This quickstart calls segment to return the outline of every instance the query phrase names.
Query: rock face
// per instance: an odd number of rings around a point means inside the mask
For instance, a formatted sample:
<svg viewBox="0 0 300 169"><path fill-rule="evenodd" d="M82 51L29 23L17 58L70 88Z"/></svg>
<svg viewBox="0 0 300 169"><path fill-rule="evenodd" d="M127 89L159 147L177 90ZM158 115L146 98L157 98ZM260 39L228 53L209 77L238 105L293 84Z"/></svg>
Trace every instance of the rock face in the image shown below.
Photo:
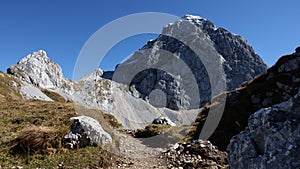
<svg viewBox="0 0 300 169"><path fill-rule="evenodd" d="M80 116L78 117L74 117L70 119L73 120L73 124L72 124L70 133L65 136L64 139L65 146L66 146L73 149L74 148L78 146L79 147L83 147L91 145L105 145L112 142L112 139L110 135L105 131L103 129L99 122L94 119L90 117L84 116Z"/></svg>
<svg viewBox="0 0 300 169"><path fill-rule="evenodd" d="M166 107L174 110L198 108L210 101L211 97L220 93L211 93L212 85L210 82L208 67L213 67L214 62L221 62L220 65L223 66L225 74L220 78L226 78L228 90L232 90L240 86L243 82L252 80L256 76L266 72L267 67L262 60L254 51L252 48L241 36L233 34L222 28L216 28L213 23L206 19L197 16L187 15L177 21L164 27L162 34L155 40L149 42L126 61L118 66L115 73L122 71L119 76L114 74L113 80L130 85L130 90L135 97L142 98L148 101L153 105L157 107ZM157 98L151 98L152 90L159 90L165 93L160 96L166 99L157 101ZM213 59L206 61L204 55L218 55L219 59ZM199 44L195 44L193 40L198 38ZM196 99L192 98L195 94L201 97ZM191 85L194 80L195 86ZM164 105L156 104L157 103L164 103ZM208 48L214 52L209 52ZM197 48L198 52L193 50ZM192 45L196 45L193 49ZM181 64L178 60L181 60Z"/></svg>
<svg viewBox="0 0 300 169"><path fill-rule="evenodd" d="M176 124L171 121L168 117L164 117L160 116L162 117L155 118L152 123L153 124L161 124L173 126L176 126Z"/></svg>
<svg viewBox="0 0 300 169"><path fill-rule="evenodd" d="M248 119L252 114L261 109L270 107L288 100L299 92L300 88L300 52L284 56L277 61L275 65L268 69L267 73L256 78L252 81L244 84L241 88L231 92L222 93L227 97L224 112L223 110L222 118L215 131L209 139L214 145L218 146L221 150L225 150L231 138L245 129L248 125ZM203 125L210 109L218 105L218 96L215 103L206 106L199 114L195 123L195 132L191 132L190 135L193 139L199 139Z"/></svg>
<svg viewBox="0 0 300 169"><path fill-rule="evenodd" d="M165 155L167 158L168 164L168 168L175 168L180 167L186 169L192 168L211 169L217 169L219 168L224 169L228 168L227 155L227 153L225 152L220 151L208 141L199 140L195 140L192 142L180 144L176 143L170 150L165 153Z"/></svg>
<svg viewBox="0 0 300 169"><path fill-rule="evenodd" d="M58 87L67 89L65 90L71 92L72 92L72 88L70 88L68 80L63 77L63 75L61 67L57 64L50 60L47 56L46 52L42 50L37 51L32 53L20 60L18 63L10 67L7 71L8 73L13 75L26 82L34 85L41 88L49 89Z"/></svg>
<svg viewBox="0 0 300 169"><path fill-rule="evenodd" d="M300 167L300 125L300 92L296 96L287 101L271 107L262 109L251 115L248 121L248 128L232 138L227 148L229 155L229 163L231 168L238 169L250 169L257 168L261 169L276 168L294 169Z"/></svg>

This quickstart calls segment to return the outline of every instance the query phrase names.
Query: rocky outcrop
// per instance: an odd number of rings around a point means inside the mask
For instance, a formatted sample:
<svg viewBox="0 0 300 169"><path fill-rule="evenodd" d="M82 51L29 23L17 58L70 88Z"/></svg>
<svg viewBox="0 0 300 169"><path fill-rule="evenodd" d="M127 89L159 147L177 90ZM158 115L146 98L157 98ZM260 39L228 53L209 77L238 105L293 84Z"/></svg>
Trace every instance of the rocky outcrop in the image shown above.
<svg viewBox="0 0 300 169"><path fill-rule="evenodd" d="M268 69L267 73L255 78L253 81L245 83L242 87L230 92L223 93L222 95L227 97L224 111L218 113L223 113L222 118L216 130L209 139L214 145L218 146L221 150L225 150L231 138L245 129L248 125L248 119L252 114L261 109L271 107L274 105L287 101L292 97L297 94L300 89L300 53L297 52L290 55L283 56L277 61L275 65ZM220 104L217 96L214 103L206 106L199 114L194 124L195 130L188 135L193 139L198 139L201 134L203 126L210 110Z"/></svg>
<svg viewBox="0 0 300 169"><path fill-rule="evenodd" d="M69 81L63 77L63 75L61 67L57 64L50 60L47 56L46 52L42 50L40 50L27 55L26 57L22 59L16 64L8 68L7 72L17 77L21 80L34 85L38 87L46 89L57 88L63 88L65 92L72 93L72 88L69 83L71 82Z"/></svg>
<svg viewBox="0 0 300 169"><path fill-rule="evenodd" d="M77 116L79 117L74 117L70 119L74 121L71 127L71 131L64 137L64 142L65 146L72 149L78 147L83 147L93 145L105 145L112 142L112 138L107 132L103 130L102 126L100 125L98 121L90 117L84 116Z"/></svg>
<svg viewBox="0 0 300 169"><path fill-rule="evenodd" d="M168 168L178 168L187 169L191 168L212 169L224 169L228 168L227 156L227 152L220 151L208 141L198 140L194 140L193 142L176 144L169 150L165 153L168 163Z"/></svg>
<svg viewBox="0 0 300 169"><path fill-rule="evenodd" d="M211 83L212 77L209 77L210 68L224 67L225 75L219 75L218 79L226 79L228 90L232 90L240 86L243 82L252 80L256 76L266 72L267 67L259 56L254 51L250 45L241 36L233 34L222 28L216 28L213 23L206 19L197 16L187 15L177 21L164 27L162 34L156 40L150 41L142 48L123 63L117 66L116 71L112 80L130 85L130 90L135 97L142 98L148 101L153 105L157 107L165 107L176 110L185 109L190 109L202 107L205 103L210 102L211 97L220 93L211 93L211 89L217 86ZM159 94L164 99L160 100L151 96ZM152 94L159 89L160 93ZM219 62L219 65L215 64Z"/></svg>
<svg viewBox="0 0 300 169"><path fill-rule="evenodd" d="M227 148L229 156L229 163L231 168L238 169L251 169L256 168L262 169L277 168L292 169L300 167L300 125L300 92L295 96L287 101L271 107L262 109L251 115L248 121L248 128L232 138Z"/></svg>

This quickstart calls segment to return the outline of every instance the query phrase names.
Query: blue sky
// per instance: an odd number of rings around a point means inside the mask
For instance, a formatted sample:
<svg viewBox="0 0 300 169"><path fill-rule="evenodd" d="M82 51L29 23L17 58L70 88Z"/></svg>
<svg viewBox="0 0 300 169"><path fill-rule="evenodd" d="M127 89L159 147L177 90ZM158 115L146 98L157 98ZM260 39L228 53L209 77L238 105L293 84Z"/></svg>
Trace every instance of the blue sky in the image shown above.
<svg viewBox="0 0 300 169"><path fill-rule="evenodd" d="M278 0L254 0L250 1L232 0L226 1L196 0L127 0L88 0L84 1L74 0L53 0L49 1L43 0L0 0L0 70L5 71L11 65L16 63L23 57L30 53L39 49L43 49L47 51L49 57L54 61L61 65L63 72L68 78L72 78L73 70L77 57L81 49L85 43L93 33L106 24L120 17L139 12L162 12L180 16L188 13L201 16L209 19L216 24L217 27L222 27L234 33L239 34L244 37L269 66L273 65L281 55L292 53L297 46L300 46L300 24L299 20L300 16L299 11L300 1L296 0L290 0L286 1ZM99 66L105 70L113 69L117 63L121 61L136 50L143 46L148 40L157 36L152 34L146 34L133 37L125 40L117 44L104 58L103 63Z"/></svg>

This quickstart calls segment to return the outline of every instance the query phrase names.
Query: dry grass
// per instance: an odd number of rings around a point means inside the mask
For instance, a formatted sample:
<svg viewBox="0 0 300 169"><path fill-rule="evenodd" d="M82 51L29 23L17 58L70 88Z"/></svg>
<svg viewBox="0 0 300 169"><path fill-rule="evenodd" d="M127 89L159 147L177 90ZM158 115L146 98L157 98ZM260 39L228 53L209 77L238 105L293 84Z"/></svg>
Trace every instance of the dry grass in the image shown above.
<svg viewBox="0 0 300 169"><path fill-rule="evenodd" d="M21 99L21 96L18 91L19 91L20 83L18 79L17 79L13 76L6 74L2 72L0 72L0 101L9 100L17 100Z"/></svg>
<svg viewBox="0 0 300 169"><path fill-rule="evenodd" d="M150 124L145 127L145 129L139 129L134 133L136 134L134 134L136 138L146 138L155 136L167 131L167 130L171 128L171 126L170 125L154 124Z"/></svg>
<svg viewBox="0 0 300 169"><path fill-rule="evenodd" d="M134 137L139 138L143 143L143 144L147 145L151 147L163 147L167 148L170 144L174 144L178 142L183 142L183 140L188 133L189 129L190 131L190 126L172 126L160 124L150 124L143 129L139 129L135 132L133 133Z"/></svg>
<svg viewBox="0 0 300 169"><path fill-rule="evenodd" d="M42 89L41 91L50 98L54 101L59 102L66 102L66 101L63 97L56 93L45 89Z"/></svg>
<svg viewBox="0 0 300 169"><path fill-rule="evenodd" d="M109 123L109 125L116 129L123 127L122 126L122 124L118 122L118 121L113 115L109 114L103 114L104 119Z"/></svg>
<svg viewBox="0 0 300 169"><path fill-rule="evenodd" d="M22 166L25 168L52 168L56 167L63 162L66 167L73 168L84 168L86 167L95 168L95 166L99 166L108 167L112 162L112 156L100 147L87 147L82 149L68 150L62 147L62 139L69 131L71 124L70 118L76 116L74 105L71 103L49 102L31 100L27 101L21 100L17 100L13 101L6 101L0 102L1 107L0 110L0 166L3 167ZM97 116L101 117L100 111L85 109L86 112L91 111ZM104 127L109 129L109 126Z"/></svg>
<svg viewBox="0 0 300 169"><path fill-rule="evenodd" d="M20 131L20 133L16 141L18 144L15 149L16 150L20 153L24 152L25 153L40 153L44 154L47 149L56 148L60 148L55 145L55 139L59 139L59 135L58 131L54 128L53 127L35 126L31 126L27 127Z"/></svg>

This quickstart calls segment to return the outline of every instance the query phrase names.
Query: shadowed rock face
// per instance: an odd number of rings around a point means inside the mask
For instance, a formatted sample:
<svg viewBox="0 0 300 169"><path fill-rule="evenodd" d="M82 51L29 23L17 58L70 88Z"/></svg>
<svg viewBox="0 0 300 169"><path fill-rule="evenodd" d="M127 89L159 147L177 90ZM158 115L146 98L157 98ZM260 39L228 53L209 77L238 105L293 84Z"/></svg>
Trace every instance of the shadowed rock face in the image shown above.
<svg viewBox="0 0 300 169"><path fill-rule="evenodd" d="M240 86L243 82L252 80L256 76L266 72L267 67L262 60L254 51L250 45L241 36L233 34L222 28L216 28L213 23L206 19L191 15L187 15L179 20L166 26L163 30L162 34L155 40L149 42L126 61L118 66L116 71L130 69L138 64L142 64L145 68L152 67L157 69L147 69L142 72L135 72L134 78L129 82L126 80L130 79L132 71L124 71L121 77L125 79L118 78L112 79L119 82L128 84L134 96L148 100L152 90L160 90L166 94L167 98L165 107L175 110L199 108L211 100L211 85L206 66L210 66L214 62L219 62L216 60L212 60L205 65L202 61L203 57L196 54L182 39L201 39L202 44L198 47L203 55L209 55L212 53L206 52L207 48L213 48L221 61L220 65L223 66L225 74L223 78L226 78L228 90L232 90ZM165 52L167 52L175 58L182 60L186 66L191 70L191 76L195 77L196 87L192 90L195 92L189 92L190 86L186 83L192 80L187 78L186 73L182 66L174 66L173 59L170 59ZM192 95L200 95L197 102ZM169 71L162 71L167 67Z"/></svg>
<svg viewBox="0 0 300 169"><path fill-rule="evenodd" d="M275 65L268 69L267 73L256 78L252 81L245 84L240 88L234 91L221 94L227 96L226 103L222 118L216 130L209 139L214 145L218 146L221 150L225 150L231 138L245 129L248 125L248 119L252 114L261 109L271 107L277 104L287 101L298 93L300 88L300 52L287 55L280 58ZM200 133L210 108L215 106L219 103L206 106L199 114L194 125L195 125L195 132L191 132L190 135L195 139L199 138ZM214 99L218 101L218 98Z"/></svg>

